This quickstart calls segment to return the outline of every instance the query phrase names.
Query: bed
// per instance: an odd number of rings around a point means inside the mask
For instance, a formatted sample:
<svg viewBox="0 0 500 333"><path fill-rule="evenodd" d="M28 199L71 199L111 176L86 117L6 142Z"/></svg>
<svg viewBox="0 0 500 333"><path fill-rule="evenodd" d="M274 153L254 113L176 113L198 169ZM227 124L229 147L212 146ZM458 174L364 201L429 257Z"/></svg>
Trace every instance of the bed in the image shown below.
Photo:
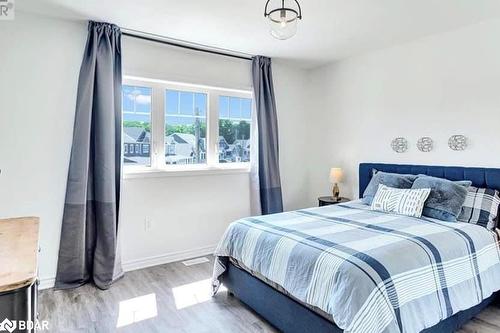
<svg viewBox="0 0 500 333"><path fill-rule="evenodd" d="M222 282L228 290L280 330L286 332L453 332L496 299L496 294L500 287L500 254L497 234L474 224L443 222L428 218L419 219L371 211L360 202L308 209L239 220L230 225L216 251L217 260L214 269L214 291ZM373 170L404 174L423 174L453 180L471 180L474 186L500 189L500 169L364 163L359 166L359 193L363 193L370 180Z"/></svg>

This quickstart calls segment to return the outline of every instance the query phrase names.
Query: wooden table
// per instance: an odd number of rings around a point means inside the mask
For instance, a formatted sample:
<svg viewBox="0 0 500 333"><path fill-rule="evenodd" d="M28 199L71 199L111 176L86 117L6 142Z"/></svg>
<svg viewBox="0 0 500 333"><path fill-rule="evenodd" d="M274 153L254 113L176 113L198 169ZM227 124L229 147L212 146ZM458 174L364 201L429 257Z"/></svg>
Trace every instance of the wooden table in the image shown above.
<svg viewBox="0 0 500 333"><path fill-rule="evenodd" d="M37 272L37 265L39 230L39 218L35 217L20 217L22 218L0 219L0 318L8 318L11 320L35 320L36 316Z"/></svg>

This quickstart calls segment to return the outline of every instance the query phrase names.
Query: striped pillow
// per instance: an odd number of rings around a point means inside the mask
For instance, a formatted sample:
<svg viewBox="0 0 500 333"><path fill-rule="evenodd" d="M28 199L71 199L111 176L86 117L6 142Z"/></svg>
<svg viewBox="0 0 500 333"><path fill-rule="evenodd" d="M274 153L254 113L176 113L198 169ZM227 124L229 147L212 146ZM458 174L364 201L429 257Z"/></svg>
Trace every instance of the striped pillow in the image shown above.
<svg viewBox="0 0 500 333"><path fill-rule="evenodd" d="M393 188L380 184L371 205L371 210L375 210L379 211L388 212L415 217L421 217L425 202L429 195L431 190L430 188L410 189L403 189Z"/></svg>
<svg viewBox="0 0 500 333"><path fill-rule="evenodd" d="M495 229L497 222L497 218L500 201L499 192L493 189L477 188L472 186L468 188L467 195L460 214L457 220L463 222L471 223L483 226L490 230Z"/></svg>

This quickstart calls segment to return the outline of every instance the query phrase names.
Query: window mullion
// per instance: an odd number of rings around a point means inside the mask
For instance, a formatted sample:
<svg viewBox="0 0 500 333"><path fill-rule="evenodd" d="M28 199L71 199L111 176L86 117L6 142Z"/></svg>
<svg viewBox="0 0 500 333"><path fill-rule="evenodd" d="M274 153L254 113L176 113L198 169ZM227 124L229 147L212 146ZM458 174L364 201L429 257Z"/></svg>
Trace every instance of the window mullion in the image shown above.
<svg viewBox="0 0 500 333"><path fill-rule="evenodd" d="M218 94L214 91L208 91L207 94L208 94L207 131L208 140L206 141L209 143L207 149L207 164L210 166L217 166L219 158L218 157L218 99Z"/></svg>
<svg viewBox="0 0 500 333"><path fill-rule="evenodd" d="M164 115L164 111L163 111L165 103L164 99L165 97L164 89L158 85L153 86L153 102L152 106L153 140L153 147L154 149L152 153L152 167L158 169L164 167L164 162L165 150L165 146L164 142L165 138L164 131L165 122Z"/></svg>

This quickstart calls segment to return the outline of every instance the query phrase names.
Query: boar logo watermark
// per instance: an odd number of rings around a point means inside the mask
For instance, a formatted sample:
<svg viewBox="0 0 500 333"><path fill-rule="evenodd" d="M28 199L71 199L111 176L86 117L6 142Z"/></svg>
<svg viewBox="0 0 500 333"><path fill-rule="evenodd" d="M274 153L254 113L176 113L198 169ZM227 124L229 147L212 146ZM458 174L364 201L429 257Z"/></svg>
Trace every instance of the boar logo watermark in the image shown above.
<svg viewBox="0 0 500 333"><path fill-rule="evenodd" d="M38 331L43 331L49 329L49 323L45 320L41 321L37 320L34 321L30 320L24 321L26 320L12 320L5 318L0 324L0 332L7 332L11 333L17 330L24 331L31 331L29 332Z"/></svg>
<svg viewBox="0 0 500 333"><path fill-rule="evenodd" d="M0 323L0 331L7 331L11 333L16 329L17 325L16 326L16 321L12 321L7 318L5 318L3 322Z"/></svg>

